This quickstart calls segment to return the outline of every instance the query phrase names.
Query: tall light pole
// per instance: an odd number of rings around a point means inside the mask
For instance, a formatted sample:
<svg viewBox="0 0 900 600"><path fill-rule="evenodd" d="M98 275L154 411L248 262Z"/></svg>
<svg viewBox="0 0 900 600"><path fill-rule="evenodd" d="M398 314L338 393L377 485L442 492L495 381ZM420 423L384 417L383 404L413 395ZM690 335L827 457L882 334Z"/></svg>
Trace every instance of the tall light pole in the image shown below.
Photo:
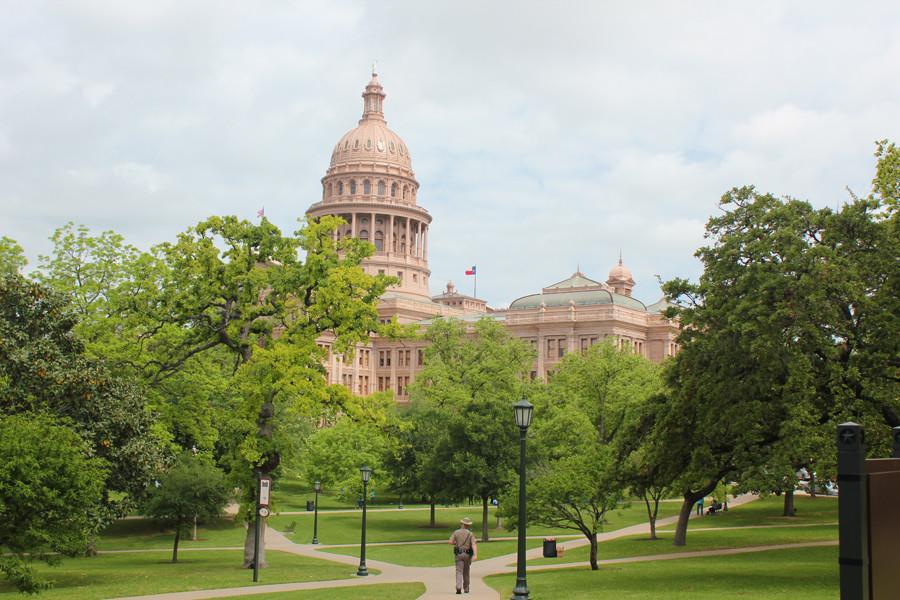
<svg viewBox="0 0 900 600"><path fill-rule="evenodd" d="M312 544L318 544L317 531L317 511L318 495L321 490L321 482L317 480L314 483L315 496L314 513L314 533L312 541Z"/></svg>
<svg viewBox="0 0 900 600"><path fill-rule="evenodd" d="M525 456L526 433L532 419L533 405L523 398L514 405L515 420L520 432L519 498L518 535L517 570L516 585L513 591L512 600L529 600L530 596L526 580L526 520L525 467L526 463Z"/></svg>
<svg viewBox="0 0 900 600"><path fill-rule="evenodd" d="M360 470L364 488L363 492L362 519L361 541L360 560L357 576L368 576L365 557L366 553L366 518L367 496L367 484L371 476L372 470L369 466L362 466Z"/></svg>

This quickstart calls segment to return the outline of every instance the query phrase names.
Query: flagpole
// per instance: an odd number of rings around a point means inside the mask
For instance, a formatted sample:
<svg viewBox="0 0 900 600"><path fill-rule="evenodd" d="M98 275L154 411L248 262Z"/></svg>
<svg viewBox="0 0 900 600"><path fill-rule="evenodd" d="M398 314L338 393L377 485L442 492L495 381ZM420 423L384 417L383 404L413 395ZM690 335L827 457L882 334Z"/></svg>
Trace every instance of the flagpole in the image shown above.
<svg viewBox="0 0 900 600"><path fill-rule="evenodd" d="M474 286L473 297L477 298L477 267L474 276Z"/></svg>

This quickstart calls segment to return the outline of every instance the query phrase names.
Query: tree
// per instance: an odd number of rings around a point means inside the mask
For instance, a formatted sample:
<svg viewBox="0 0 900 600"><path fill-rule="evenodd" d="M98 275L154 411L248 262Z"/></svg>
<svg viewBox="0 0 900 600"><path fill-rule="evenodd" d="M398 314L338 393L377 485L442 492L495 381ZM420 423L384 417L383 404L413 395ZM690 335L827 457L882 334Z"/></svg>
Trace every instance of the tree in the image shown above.
<svg viewBox="0 0 900 600"><path fill-rule="evenodd" d="M120 515L142 496L161 462L161 456L152 432L152 415L145 411L143 399L135 385L111 374L103 362L85 355L83 346L73 331L76 321L65 296L16 275L0 278L0 383L0 414L29 414L35 412L47 412L69 420L72 427L90 444L94 455L107 461L109 469L105 499L109 518ZM109 492L119 492L115 499Z"/></svg>
<svg viewBox="0 0 900 600"><path fill-rule="evenodd" d="M628 445L622 439L633 429L650 397L659 393L663 385L659 367L640 356L616 349L609 340L589 348L584 354L573 353L567 354L551 378L542 402L535 411L541 417L534 421L533 457L528 478L528 520L532 522L580 531L591 544L590 558L592 569L597 569L597 534L602 528L605 515L622 501L628 484L625 469ZM512 516L508 505L504 513Z"/></svg>
<svg viewBox="0 0 900 600"><path fill-rule="evenodd" d="M455 498L473 495L482 500L482 541L488 541L488 499L497 495L511 482L517 460L517 434L512 415L512 405L525 388L524 380L533 361L533 352L525 343L511 337L501 324L489 319L483 319L475 323L469 337L465 324L457 321L437 319L429 328L425 336L431 343L425 354L425 366L411 387L413 402L438 410L443 417L443 430L435 448L433 468L439 469L444 478L446 497Z"/></svg>
<svg viewBox="0 0 900 600"><path fill-rule="evenodd" d="M804 415L813 429L831 431L837 422L851 418L868 425L874 450L886 451L889 425L897 425L900 412L898 293L900 238L896 234L896 147L882 142L879 146L879 166L872 193L864 199L855 197L838 211L815 209L806 202L761 194L751 187L734 188L721 199L723 214L708 221L706 237L712 242L696 252L705 269L697 284L675 279L663 285L668 298L680 306L668 314L681 317L680 352L672 364L673 404L659 423L665 431L658 437L680 478L684 497L675 543L683 545L692 503L712 490L724 476L736 477L757 466L785 464L785 449L796 447L797 435L806 435L806 429L790 426L795 416Z"/></svg>
<svg viewBox="0 0 900 600"><path fill-rule="evenodd" d="M74 430L60 424L59 416L40 413L0 416L0 543L7 554L0 556L0 571L23 592L35 593L50 586L36 578L30 566L32 560L43 560L52 564L59 560L53 553L72 556L84 551L99 527L101 502L107 471L103 460L92 456L91 448Z"/></svg>
<svg viewBox="0 0 900 600"><path fill-rule="evenodd" d="M144 507L146 515L175 530L172 562L177 562L178 545L182 534L187 531L195 519L200 522L218 517L229 498L227 488L222 472L199 456L182 455L176 463L160 477L159 486L152 489Z"/></svg>
<svg viewBox="0 0 900 600"><path fill-rule="evenodd" d="M16 241L6 236L0 237L0 276L18 274L27 264L23 249Z"/></svg>

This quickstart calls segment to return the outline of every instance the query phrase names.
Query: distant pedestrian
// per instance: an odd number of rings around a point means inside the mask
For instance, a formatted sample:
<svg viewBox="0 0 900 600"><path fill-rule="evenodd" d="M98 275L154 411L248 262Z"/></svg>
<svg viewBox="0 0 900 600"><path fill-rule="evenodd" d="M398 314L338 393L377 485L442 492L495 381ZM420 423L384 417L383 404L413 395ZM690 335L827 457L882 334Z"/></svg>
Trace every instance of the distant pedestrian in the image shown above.
<svg viewBox="0 0 900 600"><path fill-rule="evenodd" d="M696 503L696 513L699 517L703 515L704 502L704 498L700 498Z"/></svg>
<svg viewBox="0 0 900 600"><path fill-rule="evenodd" d="M455 560L456 586L456 593L461 594L462 592L469 593L470 589L470 569L472 561L477 560L477 544L475 538L470 529L472 522L467 516L460 521L461 527L453 532L448 543L454 547Z"/></svg>

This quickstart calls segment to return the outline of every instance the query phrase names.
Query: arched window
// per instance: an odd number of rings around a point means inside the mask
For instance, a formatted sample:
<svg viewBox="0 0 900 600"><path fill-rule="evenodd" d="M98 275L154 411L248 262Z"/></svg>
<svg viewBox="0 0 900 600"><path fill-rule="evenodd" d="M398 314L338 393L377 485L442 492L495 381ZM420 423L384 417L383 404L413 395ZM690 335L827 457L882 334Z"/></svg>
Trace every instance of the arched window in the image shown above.
<svg viewBox="0 0 900 600"><path fill-rule="evenodd" d="M377 186L377 192L379 196L384 196L385 194L386 186L384 180L379 180Z"/></svg>
<svg viewBox="0 0 900 600"><path fill-rule="evenodd" d="M369 237L369 235L368 230L363 229L359 233L359 239L364 241L368 241Z"/></svg>
<svg viewBox="0 0 900 600"><path fill-rule="evenodd" d="M384 235L382 231L376 231L374 235L374 244L377 252L381 252L384 248Z"/></svg>
<svg viewBox="0 0 900 600"><path fill-rule="evenodd" d="M405 234L401 236L400 247L400 251L404 253L406 252L406 238Z"/></svg>
<svg viewBox="0 0 900 600"><path fill-rule="evenodd" d="M396 197L397 193L398 186L397 183L392 183L391 188L391 197Z"/></svg>
<svg viewBox="0 0 900 600"><path fill-rule="evenodd" d="M333 196L333 183L329 183L328 188L328 195L329 197Z"/></svg>
<svg viewBox="0 0 900 600"><path fill-rule="evenodd" d="M408 186L404 185L402 191L402 199L406 199L407 197L408 190Z"/></svg>
<svg viewBox="0 0 900 600"><path fill-rule="evenodd" d="M357 190L357 185L355 181L356 180L351 180L349 187L349 192L351 195L355 195Z"/></svg>
<svg viewBox="0 0 900 600"><path fill-rule="evenodd" d="M367 178L363 183L363 194L366 195L370 195L371 193L371 184L370 182Z"/></svg>
<svg viewBox="0 0 900 600"><path fill-rule="evenodd" d="M340 182L338 182L338 195L343 195L344 189L344 185L342 181Z"/></svg>

